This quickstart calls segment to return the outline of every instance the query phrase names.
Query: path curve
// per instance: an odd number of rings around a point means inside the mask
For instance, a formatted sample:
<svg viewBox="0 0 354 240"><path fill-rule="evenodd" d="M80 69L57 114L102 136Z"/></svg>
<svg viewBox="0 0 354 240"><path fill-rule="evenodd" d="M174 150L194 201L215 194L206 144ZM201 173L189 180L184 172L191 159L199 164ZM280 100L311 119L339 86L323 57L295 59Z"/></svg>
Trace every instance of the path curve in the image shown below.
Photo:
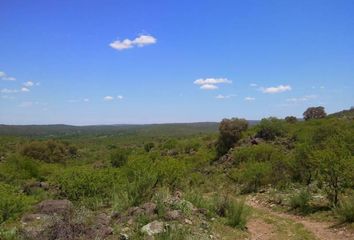
<svg viewBox="0 0 354 240"><path fill-rule="evenodd" d="M306 229L314 234L317 239L322 240L354 240L354 233L349 231L345 229L336 229L332 228L334 224L329 222L319 222L315 221L299 216L292 215L286 213L276 212L267 207L264 206L254 199L247 199L247 204L252 207L258 209L262 210L268 213L276 216L282 218L289 219L297 223L301 223Z"/></svg>

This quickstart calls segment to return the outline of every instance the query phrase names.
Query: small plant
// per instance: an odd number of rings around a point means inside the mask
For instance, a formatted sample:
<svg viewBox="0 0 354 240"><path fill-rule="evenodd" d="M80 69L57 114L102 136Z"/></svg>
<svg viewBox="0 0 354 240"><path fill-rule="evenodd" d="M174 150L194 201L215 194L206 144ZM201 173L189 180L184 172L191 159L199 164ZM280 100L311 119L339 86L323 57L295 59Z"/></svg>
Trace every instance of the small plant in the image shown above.
<svg viewBox="0 0 354 240"><path fill-rule="evenodd" d="M309 203L311 199L311 196L309 192L305 190L301 190L298 194L296 194L290 198L290 203L291 209L296 210L303 214L306 214L310 212L311 208Z"/></svg>
<svg viewBox="0 0 354 240"><path fill-rule="evenodd" d="M128 159L128 155L126 151L121 149L118 149L112 153L110 157L111 161L111 165L116 168L124 166L127 163Z"/></svg>
<svg viewBox="0 0 354 240"><path fill-rule="evenodd" d="M335 212L338 216L343 222L353 223L354 221L354 195L351 196L341 201L338 207L336 209L335 207Z"/></svg>
<svg viewBox="0 0 354 240"><path fill-rule="evenodd" d="M232 227L241 229L245 229L247 222L248 217L250 212L246 205L244 201L230 201L227 207L226 217L227 221L227 224Z"/></svg>
<svg viewBox="0 0 354 240"><path fill-rule="evenodd" d="M167 230L159 234L155 239L160 240L184 240L189 238L187 237L191 235L190 234L187 230L182 228L180 229L174 229L168 228Z"/></svg>

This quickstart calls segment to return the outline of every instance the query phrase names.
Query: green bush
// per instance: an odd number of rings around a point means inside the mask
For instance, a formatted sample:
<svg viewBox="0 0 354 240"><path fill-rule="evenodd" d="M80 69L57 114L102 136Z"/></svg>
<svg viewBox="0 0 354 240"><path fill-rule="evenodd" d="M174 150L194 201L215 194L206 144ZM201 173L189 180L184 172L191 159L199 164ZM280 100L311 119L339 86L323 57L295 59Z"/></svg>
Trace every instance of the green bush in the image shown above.
<svg viewBox="0 0 354 240"><path fill-rule="evenodd" d="M242 229L242 230L246 228L246 226L249 214L249 210L246 205L244 201L231 201L228 206L226 214L227 224L232 227Z"/></svg>
<svg viewBox="0 0 354 240"><path fill-rule="evenodd" d="M30 179L36 179L41 180L42 178L39 163L36 161L27 157L26 157L19 155L12 155L3 163L1 163L0 172L0 180L10 183L16 183L21 184L23 180Z"/></svg>
<svg viewBox="0 0 354 240"><path fill-rule="evenodd" d="M16 218L19 215L29 208L29 206L33 203L33 199L22 194L18 191L13 186L6 184L0 183L0 224L10 219Z"/></svg>
<svg viewBox="0 0 354 240"><path fill-rule="evenodd" d="M128 154L126 150L122 149L118 149L111 154L110 159L112 167L114 167L116 168L124 166L127 163L128 159Z"/></svg>
<svg viewBox="0 0 354 240"><path fill-rule="evenodd" d="M273 117L269 117L271 118L263 119L262 119L260 123L257 126L257 132L256 136L260 138L262 138L266 140L273 140L277 137L282 136L285 134L284 122L283 121Z"/></svg>
<svg viewBox="0 0 354 240"><path fill-rule="evenodd" d="M343 222L353 223L354 221L354 195L352 195L342 200L337 208L335 208L335 212Z"/></svg>
<svg viewBox="0 0 354 240"><path fill-rule="evenodd" d="M257 192L260 186L263 186L269 183L271 178L272 168L271 164L268 162L248 162L243 164L237 169L236 169L232 172L230 177L236 181L237 182L244 185L242 191L246 193L253 192Z"/></svg>
<svg viewBox="0 0 354 240"><path fill-rule="evenodd" d="M146 152L150 152L153 147L154 149L155 145L153 142L149 142L149 143L144 144L144 149Z"/></svg>
<svg viewBox="0 0 354 240"><path fill-rule="evenodd" d="M218 140L216 145L217 157L219 157L227 153L231 147L232 148L241 138L243 132L247 130L248 126L248 122L244 119L233 118L231 119L223 119L220 124L219 127L219 135Z"/></svg>
<svg viewBox="0 0 354 240"><path fill-rule="evenodd" d="M50 163L57 162L63 162L67 159L76 155L78 150L74 147L62 142L53 140L48 140L46 141L33 141L24 145L21 150L21 153L25 156L35 159Z"/></svg>
<svg viewBox="0 0 354 240"><path fill-rule="evenodd" d="M311 208L309 203L311 199L311 194L306 190L301 190L300 192L294 195L290 198L290 205L291 209L296 210L303 214L306 214L310 212Z"/></svg>

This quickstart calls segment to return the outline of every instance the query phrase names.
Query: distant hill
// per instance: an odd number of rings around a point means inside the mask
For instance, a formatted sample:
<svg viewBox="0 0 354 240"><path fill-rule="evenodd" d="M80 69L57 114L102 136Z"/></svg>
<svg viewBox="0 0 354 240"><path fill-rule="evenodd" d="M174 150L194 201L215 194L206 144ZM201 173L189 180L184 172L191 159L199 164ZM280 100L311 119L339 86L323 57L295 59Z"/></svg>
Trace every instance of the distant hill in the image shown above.
<svg viewBox="0 0 354 240"><path fill-rule="evenodd" d="M354 107L351 107L351 108L347 110L343 110L335 113L329 114L328 117L335 117L342 118L346 117L344 118L349 118L354 119Z"/></svg>
<svg viewBox="0 0 354 240"><path fill-rule="evenodd" d="M88 126L56 125L0 125L0 135L15 136L43 137L56 136L54 137L63 136L88 135L128 135L139 134L146 135L177 136L190 135L202 133L212 133L217 132L218 127L218 123L214 122L202 122L198 123L185 123L163 124L132 125L96 125Z"/></svg>
<svg viewBox="0 0 354 240"><path fill-rule="evenodd" d="M217 133L219 123L215 122L198 122L196 123L179 123L157 124L152 124L132 125L128 124L108 125L75 126L62 124L52 125L8 125L0 124L0 135L7 136L17 136L40 137L59 137L66 136L89 135L95 135L99 136L106 135L132 135L136 134L148 136L182 136L206 133ZM250 125L255 125L258 121L249 121Z"/></svg>

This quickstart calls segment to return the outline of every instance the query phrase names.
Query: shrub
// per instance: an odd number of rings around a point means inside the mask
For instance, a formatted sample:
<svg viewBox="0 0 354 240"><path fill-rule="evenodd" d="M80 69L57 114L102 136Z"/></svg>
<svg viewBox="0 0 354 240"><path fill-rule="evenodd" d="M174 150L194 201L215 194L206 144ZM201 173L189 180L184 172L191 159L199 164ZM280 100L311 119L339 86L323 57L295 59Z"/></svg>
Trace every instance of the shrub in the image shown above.
<svg viewBox="0 0 354 240"><path fill-rule="evenodd" d="M220 134L217 143L216 148L218 157L219 156L221 156L228 152L230 148L232 148L236 142L240 140L242 136L242 132L244 132L248 127L248 123L245 119L241 119L233 118L231 119L223 119L220 124L219 127L219 132Z"/></svg>
<svg viewBox="0 0 354 240"><path fill-rule="evenodd" d="M301 190L300 192L294 195L290 198L290 205L291 209L296 210L303 214L306 214L310 212L310 207L309 203L311 199L311 196L309 192L305 190Z"/></svg>
<svg viewBox="0 0 354 240"><path fill-rule="evenodd" d="M347 199L342 200L337 208L335 208L335 212L343 222L353 223L354 221L354 195L352 195L346 198Z"/></svg>
<svg viewBox="0 0 354 240"><path fill-rule="evenodd" d="M229 205L226 212L227 224L232 227L242 229L242 230L246 228L247 221L249 214L249 210L246 205L244 201L231 201Z"/></svg>
<svg viewBox="0 0 354 240"><path fill-rule="evenodd" d="M112 167L114 167L116 168L124 166L127 163L128 159L128 155L127 151L122 149L118 149L111 154L110 159Z"/></svg>
<svg viewBox="0 0 354 240"><path fill-rule="evenodd" d="M266 140L273 140L277 137L282 136L285 134L285 129L283 125L283 121L278 119L274 117L269 117L271 118L263 119L262 119L260 123L256 126L257 130L256 137L262 138Z"/></svg>
<svg viewBox="0 0 354 240"><path fill-rule="evenodd" d="M285 121L288 123L296 123L298 121L296 117L294 116L287 116L286 118L285 116Z"/></svg>
<svg viewBox="0 0 354 240"><path fill-rule="evenodd" d="M22 183L22 180L30 179L32 178L40 180L42 179L41 173L40 172L39 163L32 159L23 156L17 155L11 155L7 160L7 161L2 164L0 170L0 180L2 180L6 182L17 183Z"/></svg>
<svg viewBox="0 0 354 240"><path fill-rule="evenodd" d="M76 148L65 143L57 141L51 140L47 140L49 141L33 141L29 143L25 144L21 151L22 154L28 157L39 160L51 163L56 162L63 162L70 157L72 157L77 154L77 152Z"/></svg>
<svg viewBox="0 0 354 240"><path fill-rule="evenodd" d="M144 150L147 152L150 152L153 147L154 149L155 145L153 142L148 142L150 143L146 143L144 146Z"/></svg>
<svg viewBox="0 0 354 240"><path fill-rule="evenodd" d="M243 192L247 193L250 192L257 192L260 186L267 185L270 181L270 176L272 171L272 167L270 163L268 162L249 162L241 165L238 169L233 172L232 173L231 178L238 182L239 183L244 184Z"/></svg>
<svg viewBox="0 0 354 240"><path fill-rule="evenodd" d="M338 205L339 194L343 192L347 187L351 186L351 179L353 179L354 171L354 158L351 154L345 143L341 137L332 137L326 141L322 149L317 150L313 153L313 157L320 163L320 179L324 184L327 195L328 198L333 205Z"/></svg>
<svg viewBox="0 0 354 240"><path fill-rule="evenodd" d="M7 184L0 183L0 224L10 219L12 219L16 217L22 213L29 208L29 206L33 203L33 199L22 194L16 190L17 189L12 186Z"/></svg>

